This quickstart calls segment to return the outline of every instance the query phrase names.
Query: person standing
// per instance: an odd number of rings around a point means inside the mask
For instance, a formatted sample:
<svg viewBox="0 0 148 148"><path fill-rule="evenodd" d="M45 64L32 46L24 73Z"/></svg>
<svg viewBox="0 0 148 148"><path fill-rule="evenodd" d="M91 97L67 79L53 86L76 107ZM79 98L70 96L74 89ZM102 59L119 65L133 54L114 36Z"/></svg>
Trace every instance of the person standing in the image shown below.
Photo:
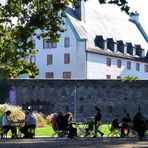
<svg viewBox="0 0 148 148"><path fill-rule="evenodd" d="M101 136L101 137L105 134L103 133L98 129L101 124L101 117L102 117L101 113L101 109L97 107L95 107L96 113L94 117L95 131L93 138L96 138L97 136L97 132L99 132Z"/></svg>
<svg viewBox="0 0 148 148"><path fill-rule="evenodd" d="M10 118L11 113L12 112L8 110L2 117L2 128L4 128L7 133L10 129L11 130L12 136L12 138L16 138L17 136L16 127L11 125L13 123L17 123L15 122Z"/></svg>
<svg viewBox="0 0 148 148"><path fill-rule="evenodd" d="M32 134L31 137L30 136L30 132L29 134L28 129L32 128L36 128L36 120L34 116L30 111L26 110L25 112L26 118L25 116L25 120L21 121L26 123L25 124L21 129L20 127L20 132L24 134L24 138L31 138L34 136Z"/></svg>

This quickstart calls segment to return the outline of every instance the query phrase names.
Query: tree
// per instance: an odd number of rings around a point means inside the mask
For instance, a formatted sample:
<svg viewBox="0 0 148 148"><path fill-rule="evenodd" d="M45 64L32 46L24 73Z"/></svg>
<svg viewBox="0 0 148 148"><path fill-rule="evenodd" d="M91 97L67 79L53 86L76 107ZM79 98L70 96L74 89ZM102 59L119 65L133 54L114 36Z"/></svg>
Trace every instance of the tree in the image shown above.
<svg viewBox="0 0 148 148"><path fill-rule="evenodd" d="M36 52L34 42L32 37L42 38L46 37L50 37L50 42L57 42L59 39L61 33L64 32L62 26L64 22L62 18L65 17L64 12L67 6L71 3L75 7L79 7L77 1L79 0L7 0L5 4L0 4L0 67L2 76L8 78L16 78L23 74L29 75L30 77L34 77L39 74L37 67L31 63L26 60L29 56ZM99 0L100 4L108 3L117 5L128 14L129 9L126 0ZM12 22L15 17L17 23ZM36 30L40 30L40 33L36 33Z"/></svg>

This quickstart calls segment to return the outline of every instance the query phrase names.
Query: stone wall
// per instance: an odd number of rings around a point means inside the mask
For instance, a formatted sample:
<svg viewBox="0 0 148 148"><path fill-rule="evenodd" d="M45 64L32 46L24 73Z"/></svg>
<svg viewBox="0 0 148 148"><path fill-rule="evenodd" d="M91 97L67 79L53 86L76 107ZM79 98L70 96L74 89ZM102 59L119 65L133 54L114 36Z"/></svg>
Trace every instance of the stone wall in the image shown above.
<svg viewBox="0 0 148 148"><path fill-rule="evenodd" d="M16 89L16 101L17 105L21 105L25 108L30 105L32 106L34 110L42 111L43 113L47 114L62 110L65 112L69 111L73 113L76 112L77 120L81 120L86 118L89 116L94 115L95 112L94 107L96 105L100 107L102 111L102 121L109 121L117 114L123 116L125 112L129 112L133 116L140 109L148 118L148 81L137 81L133 83L129 84L130 83L124 83L119 80L52 80L38 79L40 80L32 79L17 79L15 80L9 80L9 85ZM76 103L76 109L75 105Z"/></svg>

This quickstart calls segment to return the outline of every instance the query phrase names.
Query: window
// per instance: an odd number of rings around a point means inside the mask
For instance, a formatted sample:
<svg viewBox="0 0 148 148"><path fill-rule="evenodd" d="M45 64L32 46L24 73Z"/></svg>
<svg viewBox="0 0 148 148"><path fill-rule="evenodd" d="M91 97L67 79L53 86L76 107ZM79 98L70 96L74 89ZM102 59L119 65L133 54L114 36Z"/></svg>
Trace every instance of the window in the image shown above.
<svg viewBox="0 0 148 148"><path fill-rule="evenodd" d="M64 54L64 64L70 64L70 54Z"/></svg>
<svg viewBox="0 0 148 148"><path fill-rule="evenodd" d="M47 65L51 65L52 64L53 56L51 55L47 55Z"/></svg>
<svg viewBox="0 0 148 148"><path fill-rule="evenodd" d="M136 71L139 71L140 69L140 64L138 63L136 63Z"/></svg>
<svg viewBox="0 0 148 148"><path fill-rule="evenodd" d="M54 73L52 72L46 72L45 77L48 78L54 78Z"/></svg>
<svg viewBox="0 0 148 148"><path fill-rule="evenodd" d="M36 57L34 55L30 55L30 63L35 64L36 62Z"/></svg>
<svg viewBox="0 0 148 148"><path fill-rule="evenodd" d="M50 43L50 40L48 39L43 39L43 48L46 49L53 48L57 48L57 43Z"/></svg>
<svg viewBox="0 0 148 148"><path fill-rule="evenodd" d="M117 76L117 79L121 79L121 76Z"/></svg>
<svg viewBox="0 0 148 148"><path fill-rule="evenodd" d="M121 68L121 60L117 60L117 67L120 68Z"/></svg>
<svg viewBox="0 0 148 148"><path fill-rule="evenodd" d="M148 65L145 65L145 72L148 72Z"/></svg>
<svg viewBox="0 0 148 148"><path fill-rule="evenodd" d="M64 47L70 47L70 37L69 39L68 37L64 39Z"/></svg>
<svg viewBox="0 0 148 148"><path fill-rule="evenodd" d="M131 62L127 61L127 69L130 70L131 68Z"/></svg>
<svg viewBox="0 0 148 148"><path fill-rule="evenodd" d="M107 58L106 61L107 66L111 66L111 58Z"/></svg>
<svg viewBox="0 0 148 148"><path fill-rule="evenodd" d="M71 72L63 72L63 78L71 78Z"/></svg>
<svg viewBox="0 0 148 148"><path fill-rule="evenodd" d="M111 79L111 75L106 75L106 79Z"/></svg>

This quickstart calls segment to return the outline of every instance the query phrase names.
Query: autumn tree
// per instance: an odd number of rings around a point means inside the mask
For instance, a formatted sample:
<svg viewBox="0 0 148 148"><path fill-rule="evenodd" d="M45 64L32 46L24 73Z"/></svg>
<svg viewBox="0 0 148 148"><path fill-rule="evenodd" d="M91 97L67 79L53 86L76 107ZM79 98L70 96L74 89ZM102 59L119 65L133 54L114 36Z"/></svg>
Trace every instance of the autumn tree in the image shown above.
<svg viewBox="0 0 148 148"><path fill-rule="evenodd" d="M32 37L42 38L46 37L50 37L50 42L57 42L59 38L61 33L64 31L62 27L64 23L62 18L65 17L64 12L67 6L71 3L75 7L79 7L77 1L79 0L6 0L4 4L0 4L0 73L3 77L10 78L16 78L23 74L29 75L31 77L35 77L39 72L35 64L31 63L26 60L29 55L36 53L35 46ZM99 0L100 4L104 4L108 3L117 5L128 14L129 9L126 0ZM40 30L40 33L36 33L36 30ZM12 20L16 20L15 22Z"/></svg>

